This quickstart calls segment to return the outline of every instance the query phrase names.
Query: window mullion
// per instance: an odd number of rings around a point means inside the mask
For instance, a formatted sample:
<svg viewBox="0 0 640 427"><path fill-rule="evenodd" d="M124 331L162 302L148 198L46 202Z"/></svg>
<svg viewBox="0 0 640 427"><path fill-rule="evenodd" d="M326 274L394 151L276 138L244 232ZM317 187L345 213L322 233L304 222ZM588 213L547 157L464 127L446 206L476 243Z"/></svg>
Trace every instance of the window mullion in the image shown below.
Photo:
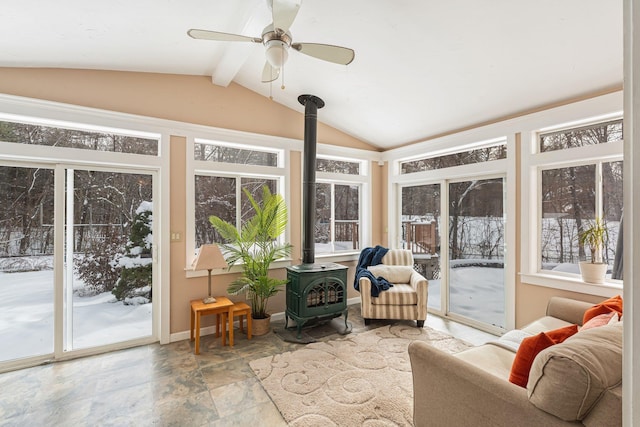
<svg viewBox="0 0 640 427"><path fill-rule="evenodd" d="M595 180L596 184L595 193L596 191L595 198L596 196L595 205L595 214L596 218L603 218L604 216L603 186L603 174L602 176L603 162L598 162L596 166L596 175Z"/></svg>

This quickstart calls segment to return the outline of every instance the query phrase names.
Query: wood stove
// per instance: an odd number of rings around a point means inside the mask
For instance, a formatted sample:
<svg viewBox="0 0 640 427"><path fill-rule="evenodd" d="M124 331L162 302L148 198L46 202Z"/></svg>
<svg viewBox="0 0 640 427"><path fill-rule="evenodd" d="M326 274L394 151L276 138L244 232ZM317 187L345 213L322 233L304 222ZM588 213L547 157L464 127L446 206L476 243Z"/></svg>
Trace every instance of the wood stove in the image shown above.
<svg viewBox="0 0 640 427"><path fill-rule="evenodd" d="M305 323L313 319L328 319L344 315L345 329L342 333L349 333L351 329L347 321L347 289L346 285L347 273L347 267L334 263L316 264L314 251L315 247L314 233L316 184L315 180L316 156L317 109L324 107L324 102L318 97L311 95L302 95L297 99L305 108L305 121L303 159L303 207L302 264L287 268L285 327L287 329L289 318L295 319L297 328L297 338L301 339L301 330Z"/></svg>
<svg viewBox="0 0 640 427"><path fill-rule="evenodd" d="M287 268L286 302L287 306L285 314L285 328L288 328L288 318L296 320L297 330L297 338L301 339L301 329L307 321L315 319L329 319L344 315L345 329L349 329L347 321L348 311L346 301L347 290L346 286L347 272L347 267L333 263L325 264L302 264Z"/></svg>

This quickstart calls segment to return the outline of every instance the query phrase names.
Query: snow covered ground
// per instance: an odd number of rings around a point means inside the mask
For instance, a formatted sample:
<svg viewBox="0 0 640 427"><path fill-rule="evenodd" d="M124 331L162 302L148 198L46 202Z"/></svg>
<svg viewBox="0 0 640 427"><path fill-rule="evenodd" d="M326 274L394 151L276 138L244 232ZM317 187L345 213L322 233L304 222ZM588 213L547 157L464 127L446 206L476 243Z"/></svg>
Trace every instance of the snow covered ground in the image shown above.
<svg viewBox="0 0 640 427"><path fill-rule="evenodd" d="M53 270L43 270L34 272L0 273L0 361L51 353L53 349ZM77 349L107 344L151 335L152 315L151 304L128 306L116 301L112 293L104 293L86 298L73 294L73 348ZM490 324L504 326L504 270L500 268L470 266L451 269L452 286L450 300L451 312ZM429 307L440 308L440 280L429 280Z"/></svg>
<svg viewBox="0 0 640 427"><path fill-rule="evenodd" d="M489 324L504 327L505 323L504 307L505 303L504 286L504 270L500 268L471 266L454 268L450 270L451 289L449 302L450 306L450 312ZM441 280L429 280L428 306L433 308L440 309L441 293Z"/></svg>
<svg viewBox="0 0 640 427"><path fill-rule="evenodd" d="M32 272L8 273L0 273L0 350L0 361L10 360L37 355L53 353L53 303L54 299L53 278L53 269ZM110 293L104 293L86 298L73 295L73 309L72 348L76 349L102 345L148 336L152 334L152 311L151 304L133 305L128 306L116 301L115 297Z"/></svg>

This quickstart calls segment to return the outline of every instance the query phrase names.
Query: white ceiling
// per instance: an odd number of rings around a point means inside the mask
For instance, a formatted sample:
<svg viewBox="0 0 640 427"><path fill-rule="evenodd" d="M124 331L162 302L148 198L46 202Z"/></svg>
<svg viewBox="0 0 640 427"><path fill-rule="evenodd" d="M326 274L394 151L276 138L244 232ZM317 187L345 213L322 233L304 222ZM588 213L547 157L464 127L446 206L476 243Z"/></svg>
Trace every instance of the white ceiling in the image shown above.
<svg viewBox="0 0 640 427"><path fill-rule="evenodd" d="M280 79L272 85L273 100L298 111L305 110L297 101L298 94L311 93L323 99L327 106L319 111L319 120L375 146L386 149L567 99L621 86L622 80L622 1L602 0L543 0L529 1L495 0L304 0L291 30L294 42L315 42L345 46L355 49L355 59L348 67L329 63L291 51L284 70L285 90L280 90ZM138 71L213 76L216 83L225 85L230 80L267 97L271 86L260 82L264 56L261 44L194 40L185 34L190 27L260 37L263 28L272 20L265 0L122 0L100 1L74 0L24 0L4 2L0 8L0 67L54 67Z"/></svg>

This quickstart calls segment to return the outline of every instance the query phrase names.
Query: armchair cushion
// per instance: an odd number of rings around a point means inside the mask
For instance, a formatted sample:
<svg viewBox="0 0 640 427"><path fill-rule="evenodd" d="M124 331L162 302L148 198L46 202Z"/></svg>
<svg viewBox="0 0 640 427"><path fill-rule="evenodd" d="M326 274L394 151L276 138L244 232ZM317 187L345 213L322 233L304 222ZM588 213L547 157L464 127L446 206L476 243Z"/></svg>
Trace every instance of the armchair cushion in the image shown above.
<svg viewBox="0 0 640 427"><path fill-rule="evenodd" d="M393 284L406 284L410 283L411 275L415 271L411 266L397 265L388 265L380 264L373 266L369 266L368 269L376 278L382 277Z"/></svg>
<svg viewBox="0 0 640 427"><path fill-rule="evenodd" d="M379 296L371 299L371 303L374 305L417 305L417 294L415 289L410 284L396 284L391 288L385 292L381 292Z"/></svg>

